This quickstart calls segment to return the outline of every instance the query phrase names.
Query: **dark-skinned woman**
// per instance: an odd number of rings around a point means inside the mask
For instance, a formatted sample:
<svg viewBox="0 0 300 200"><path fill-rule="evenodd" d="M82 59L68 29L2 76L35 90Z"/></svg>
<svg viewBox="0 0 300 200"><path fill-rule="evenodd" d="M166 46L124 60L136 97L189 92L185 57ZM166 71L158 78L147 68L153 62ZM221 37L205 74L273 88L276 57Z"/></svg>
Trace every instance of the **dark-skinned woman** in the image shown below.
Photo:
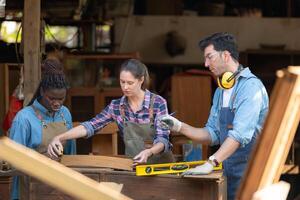
<svg viewBox="0 0 300 200"><path fill-rule="evenodd" d="M58 60L52 59L46 59L42 65L42 78L34 96L28 106L19 111L13 121L10 131L10 138L18 143L35 150L47 156L51 156L47 152L47 146L54 137L72 128L72 118L68 109L63 104L66 97L67 88L67 84L63 70L62 64ZM23 180L20 181L20 177L13 177L13 187L11 197L11 199L19 199L19 186L27 182ZM64 144L64 154L76 154L76 145L74 140L67 140Z"/></svg>

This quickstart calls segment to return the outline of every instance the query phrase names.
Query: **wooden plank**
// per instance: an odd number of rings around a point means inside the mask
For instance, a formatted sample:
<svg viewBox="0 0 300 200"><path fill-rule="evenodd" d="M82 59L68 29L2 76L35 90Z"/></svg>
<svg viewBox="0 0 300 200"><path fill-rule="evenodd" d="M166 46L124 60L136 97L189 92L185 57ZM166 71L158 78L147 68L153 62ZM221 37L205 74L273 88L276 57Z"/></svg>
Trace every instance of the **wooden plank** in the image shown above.
<svg viewBox="0 0 300 200"><path fill-rule="evenodd" d="M252 200L262 200L271 199L282 200L286 200L287 198L290 187L290 184L287 183L283 181L278 182L280 183L276 183L266 187L254 193Z"/></svg>
<svg viewBox="0 0 300 200"><path fill-rule="evenodd" d="M0 158L7 161L19 170L44 182L51 186L56 188L75 198L80 199L130 199L124 195L113 189L108 185L104 185L100 186L97 182L73 170L64 166L59 163L48 158L31 149L28 148L13 141L6 137L0 137L0 152L6 152L0 154Z"/></svg>
<svg viewBox="0 0 300 200"><path fill-rule="evenodd" d="M123 187L123 184L119 184L112 182L100 182L100 185L106 185L110 187L119 192L121 192Z"/></svg>
<svg viewBox="0 0 300 200"><path fill-rule="evenodd" d="M25 0L24 3L24 22L23 26L24 58L24 93L25 97L24 104L28 103L32 97L39 83L41 75L41 71L40 64L41 60L40 47L40 20L41 0Z"/></svg>
<svg viewBox="0 0 300 200"><path fill-rule="evenodd" d="M172 111L176 111L176 118L190 125L197 127L203 127L205 124L209 115L211 104L211 76L207 72L203 72L198 70L199 71L193 71L190 73L185 73L179 74L172 76L171 84L172 90L171 94L172 98ZM202 159L207 159L208 155L208 146L204 144L202 147ZM175 154L182 153L178 150L183 146L179 143L173 143L175 152ZM200 112L194 112L198 110Z"/></svg>
<svg viewBox="0 0 300 200"><path fill-rule="evenodd" d="M106 156L90 155L63 155L61 159L61 164L71 167L100 167L105 168L120 169L130 171L132 171L132 167L133 161L132 159L123 158Z"/></svg>
<svg viewBox="0 0 300 200"><path fill-rule="evenodd" d="M250 160L238 193L237 198L238 199L246 200L251 199L254 192L270 185L273 183L278 181L286 159L300 119L300 67L290 67L286 70L277 72L278 77L271 97L269 114L266 119L265 125L261 134L253 151L251 160Z"/></svg>

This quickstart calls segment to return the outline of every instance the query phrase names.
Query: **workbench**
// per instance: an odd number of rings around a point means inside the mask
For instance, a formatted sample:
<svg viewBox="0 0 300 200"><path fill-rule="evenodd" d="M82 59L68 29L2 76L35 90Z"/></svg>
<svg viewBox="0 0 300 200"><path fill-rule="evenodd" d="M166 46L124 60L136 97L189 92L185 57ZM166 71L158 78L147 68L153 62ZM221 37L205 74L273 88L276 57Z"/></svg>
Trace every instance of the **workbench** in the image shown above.
<svg viewBox="0 0 300 200"><path fill-rule="evenodd" d="M10 193L12 182L12 177L3 175L4 176L0 176L0 200L3 200L10 199L9 196L10 198Z"/></svg>
<svg viewBox="0 0 300 200"><path fill-rule="evenodd" d="M226 200L226 180L221 171L208 175L182 177L175 175L167 175L147 176L139 177L135 175L135 172L122 171L118 171L110 169L96 168L72 168L77 171L78 171L95 180L101 182L113 182L123 184L122 193L134 199L142 200L151 199L157 200L162 199L171 199L175 200L186 199L193 200L191 199L204 200ZM38 199L41 200L64 199L68 200L72 198L53 188L33 178L30 178L30 185L27 192L27 200L34 200Z"/></svg>

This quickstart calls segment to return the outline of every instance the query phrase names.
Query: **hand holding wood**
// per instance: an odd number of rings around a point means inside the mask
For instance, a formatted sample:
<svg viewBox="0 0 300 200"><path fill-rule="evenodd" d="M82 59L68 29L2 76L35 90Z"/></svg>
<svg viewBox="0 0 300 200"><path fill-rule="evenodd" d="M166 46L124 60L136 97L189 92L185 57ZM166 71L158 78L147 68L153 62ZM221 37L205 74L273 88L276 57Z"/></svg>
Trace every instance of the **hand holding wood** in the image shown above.
<svg viewBox="0 0 300 200"><path fill-rule="evenodd" d="M47 152L49 156L50 155L51 158L57 158L63 154L63 146L58 137L54 137L51 142L48 146Z"/></svg>

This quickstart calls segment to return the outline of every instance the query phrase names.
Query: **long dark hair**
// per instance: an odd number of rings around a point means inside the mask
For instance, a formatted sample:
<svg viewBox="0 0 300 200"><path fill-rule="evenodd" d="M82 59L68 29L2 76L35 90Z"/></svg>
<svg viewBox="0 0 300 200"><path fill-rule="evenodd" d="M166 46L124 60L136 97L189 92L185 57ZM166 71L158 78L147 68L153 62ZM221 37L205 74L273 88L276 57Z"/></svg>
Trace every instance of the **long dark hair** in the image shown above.
<svg viewBox="0 0 300 200"><path fill-rule="evenodd" d="M136 59L129 59L122 63L120 71L120 73L123 71L127 71L131 72L131 73L136 79L140 79L143 77L144 77L144 81L142 84L141 88L144 90L147 88L148 88L150 80L148 70L145 64L144 64L140 61Z"/></svg>
<svg viewBox="0 0 300 200"><path fill-rule="evenodd" d="M47 59L42 63L41 70L42 74L41 75L41 80L37 89L31 100L27 106L29 106L33 104L34 100L41 97L41 96L40 92L42 88L45 92L45 90L54 89L67 89L68 85L63 71L63 65L56 59Z"/></svg>

